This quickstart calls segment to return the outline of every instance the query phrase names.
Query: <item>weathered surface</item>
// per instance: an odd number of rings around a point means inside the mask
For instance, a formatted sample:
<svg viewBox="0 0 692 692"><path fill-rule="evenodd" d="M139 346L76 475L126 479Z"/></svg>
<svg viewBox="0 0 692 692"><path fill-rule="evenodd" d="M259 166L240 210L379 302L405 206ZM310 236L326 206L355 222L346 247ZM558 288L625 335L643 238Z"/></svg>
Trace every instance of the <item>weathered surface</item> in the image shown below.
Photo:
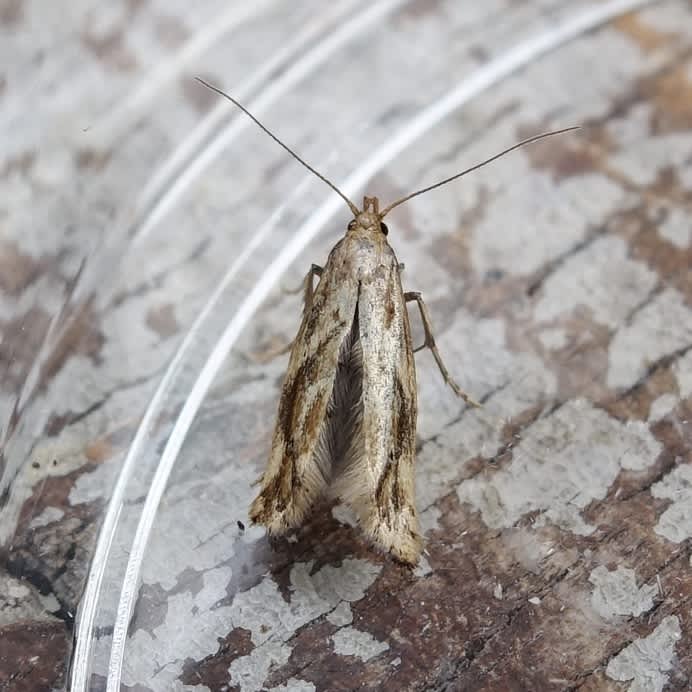
<svg viewBox="0 0 692 692"><path fill-rule="evenodd" d="M35 1L0 3L0 290L0 690L43 690L76 684L143 690L631 690L687 690L692 677L692 7L675 0L589 25L580 20L612 4L419 1L307 3L176 3L80 0L60 7ZM271 543L246 521L253 483L266 459L285 359L260 364L248 354L288 341L299 323L299 299L279 289L298 282L311 261L322 262L349 217L334 197L255 130L210 117L217 100L191 82L195 73L231 88L309 160L340 184L350 176L384 201L450 174L537 130L582 123L581 132L537 144L392 212L389 238L405 268L404 285L426 296L443 356L458 382L486 404L482 411L467 411L444 386L428 353L419 354L418 502L428 551L413 573L374 553L342 508L321 507L290 540ZM441 120L423 118L419 138L405 132L409 122L454 95L458 107ZM458 90L485 76L490 86L467 103ZM208 392L194 383L207 362L218 365ZM83 678L67 675L75 636ZM509 55L521 69L498 77L494 70ZM131 619L122 582L136 586ZM560 38L546 55L536 39Z"/></svg>

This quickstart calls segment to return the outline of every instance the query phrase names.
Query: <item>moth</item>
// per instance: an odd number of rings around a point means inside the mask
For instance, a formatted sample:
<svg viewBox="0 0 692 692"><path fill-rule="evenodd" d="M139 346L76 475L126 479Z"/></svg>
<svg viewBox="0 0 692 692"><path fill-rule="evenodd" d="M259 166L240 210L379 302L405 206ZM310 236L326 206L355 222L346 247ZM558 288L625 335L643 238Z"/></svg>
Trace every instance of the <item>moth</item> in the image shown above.
<svg viewBox="0 0 692 692"><path fill-rule="evenodd" d="M524 144L576 128L568 128L531 137L475 166L404 197L380 210L378 198L365 196L361 210L332 183L291 150L230 95L198 78L204 85L231 101L283 148L342 197L353 215L341 240L332 249L323 268L313 264L304 281L304 307L301 325L290 349L290 358L280 398L268 465L259 482L260 489L248 512L253 523L263 524L270 535L281 535L302 524L316 501L327 493L354 509L362 529L374 544L408 566L417 564L423 547L415 501L414 477L417 393L414 352L429 348L445 381L468 405L479 405L453 381L437 349L428 311L420 293L403 291L401 279L402 266L388 241L388 228L383 219L391 210L414 197L446 184ZM414 350L407 307L408 302L417 304L424 331L424 343Z"/></svg>

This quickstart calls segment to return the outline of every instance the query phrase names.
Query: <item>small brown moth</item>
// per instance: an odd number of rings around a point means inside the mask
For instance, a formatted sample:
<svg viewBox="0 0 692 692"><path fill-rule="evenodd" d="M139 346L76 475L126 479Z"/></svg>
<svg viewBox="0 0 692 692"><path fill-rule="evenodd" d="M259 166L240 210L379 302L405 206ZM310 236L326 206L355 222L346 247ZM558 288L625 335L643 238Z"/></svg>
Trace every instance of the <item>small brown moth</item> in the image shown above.
<svg viewBox="0 0 692 692"><path fill-rule="evenodd" d="M445 184L525 144L577 128L568 128L531 137L475 166L396 201L380 211L377 197L365 197L361 210L333 184L294 153L231 96L200 79L201 83L231 101L281 146L343 198L353 215L344 237L333 247L323 268L313 264L304 282L304 309L302 322L291 348L268 465L260 480L261 490L249 509L252 522L265 525L270 535L280 535L301 524L316 500L326 492L353 508L364 531L374 543L403 563L416 565L423 547L414 498L414 474L417 397L414 352L429 347L446 383L468 404L478 406L451 378L436 347L429 315L420 293L403 291L400 276L402 267L387 240L388 229L383 219L392 209L411 198ZM420 348L413 348L406 302L417 302L426 338ZM314 276L320 281L314 288Z"/></svg>

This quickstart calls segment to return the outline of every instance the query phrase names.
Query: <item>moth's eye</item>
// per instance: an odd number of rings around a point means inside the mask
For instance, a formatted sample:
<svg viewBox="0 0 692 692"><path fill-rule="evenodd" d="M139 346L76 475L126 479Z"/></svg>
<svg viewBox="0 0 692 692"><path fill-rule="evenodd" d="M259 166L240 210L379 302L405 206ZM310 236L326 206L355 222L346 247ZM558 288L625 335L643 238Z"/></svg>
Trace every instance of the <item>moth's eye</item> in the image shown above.
<svg viewBox="0 0 692 692"><path fill-rule="evenodd" d="M357 223L355 219L354 219L350 221L348 225L348 230L352 230L356 228Z"/></svg>
<svg viewBox="0 0 692 692"><path fill-rule="evenodd" d="M387 236L389 231L387 226L385 223L381 222L380 225L382 231L385 236Z"/></svg>

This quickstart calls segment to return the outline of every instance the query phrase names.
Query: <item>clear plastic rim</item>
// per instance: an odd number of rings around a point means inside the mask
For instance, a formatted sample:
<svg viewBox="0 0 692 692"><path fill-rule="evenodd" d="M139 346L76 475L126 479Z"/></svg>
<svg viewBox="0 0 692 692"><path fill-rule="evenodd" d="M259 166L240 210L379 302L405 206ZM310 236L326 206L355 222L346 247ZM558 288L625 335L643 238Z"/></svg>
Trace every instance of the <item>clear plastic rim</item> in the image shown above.
<svg viewBox="0 0 692 692"><path fill-rule="evenodd" d="M126 634L136 597L143 556L161 497L188 430L223 361L254 312L298 254L342 205L342 201L331 197L306 221L293 238L267 269L266 273L241 304L204 364L185 400L156 468L137 527L121 591L112 642L107 684L109 692L119 689ZM482 92L544 54L577 37L606 23L619 15L653 4L656 0L614 0L579 13L553 28L523 42L484 66L418 115L360 165L344 183L343 188L347 195L352 195L391 160L448 115ZM97 571L104 568L120 513L119 495L113 494L99 538L78 620L71 690L87 689L89 656L94 615L103 575ZM167 389L184 360L188 339L192 339L214 307L233 267L207 305L176 354L150 403L128 455L128 461L133 465L138 449L137 440L146 436L148 427L156 416ZM127 477L121 474L117 484L127 484ZM94 598L90 606L87 600L87 591ZM125 485L120 488L120 502ZM92 620L88 619L90 607Z"/></svg>

